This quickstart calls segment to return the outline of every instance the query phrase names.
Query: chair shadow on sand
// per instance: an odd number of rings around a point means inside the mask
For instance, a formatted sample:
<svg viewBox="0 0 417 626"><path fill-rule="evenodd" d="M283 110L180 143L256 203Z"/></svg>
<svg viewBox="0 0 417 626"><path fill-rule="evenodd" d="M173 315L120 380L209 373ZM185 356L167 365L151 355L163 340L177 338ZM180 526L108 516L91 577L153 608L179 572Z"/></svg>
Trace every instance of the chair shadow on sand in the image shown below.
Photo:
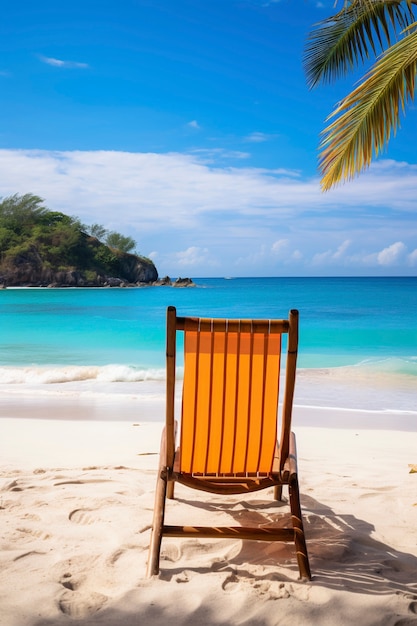
<svg viewBox="0 0 417 626"><path fill-rule="evenodd" d="M341 515L311 497L302 494L301 498L306 536L313 577L311 584L323 586L333 590L342 590L356 593L376 595L398 593L415 595L417 601L417 557L410 553L402 552L372 537L373 525L352 515ZM242 541L240 550L225 562L218 562L211 568L194 567L191 563L187 567L198 573L218 569L235 571L238 577L257 578L295 582L299 576L293 543ZM287 503L273 501L270 495L265 492L262 500L240 500L230 504L219 500L214 496L207 502L195 500L176 498L182 504L203 509L214 516L216 512L224 512L231 516L237 524L259 526L274 524L278 526L288 524L289 513ZM160 577L167 580L180 574L184 567L172 569L172 564L167 568L162 560ZM269 572L264 575L255 574L244 568L246 563L268 566ZM213 541L213 550L217 549L221 540ZM270 570L274 565L280 569L275 572ZM285 569L292 573L286 576ZM173 540L165 539L168 544Z"/></svg>

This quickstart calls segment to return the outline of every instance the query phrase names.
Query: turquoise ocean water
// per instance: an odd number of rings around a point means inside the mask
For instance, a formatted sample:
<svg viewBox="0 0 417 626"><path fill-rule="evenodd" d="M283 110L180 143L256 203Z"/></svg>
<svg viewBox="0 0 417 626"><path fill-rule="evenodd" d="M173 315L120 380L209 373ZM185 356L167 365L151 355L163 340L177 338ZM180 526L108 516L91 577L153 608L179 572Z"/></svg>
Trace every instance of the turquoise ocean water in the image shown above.
<svg viewBox="0 0 417 626"><path fill-rule="evenodd" d="M167 305L176 305L179 314L211 317L260 318L285 317L291 307L300 310L299 372L296 402L317 406L344 406L371 410L394 409L413 412L417 410L417 278L402 278L277 278L195 279L197 288L152 287L125 289L7 289L0 291L0 391L23 389L27 386L38 391L64 383L89 385L90 391L102 384L110 394L114 383L125 383L125 389L142 382L163 379L165 352L165 313Z"/></svg>

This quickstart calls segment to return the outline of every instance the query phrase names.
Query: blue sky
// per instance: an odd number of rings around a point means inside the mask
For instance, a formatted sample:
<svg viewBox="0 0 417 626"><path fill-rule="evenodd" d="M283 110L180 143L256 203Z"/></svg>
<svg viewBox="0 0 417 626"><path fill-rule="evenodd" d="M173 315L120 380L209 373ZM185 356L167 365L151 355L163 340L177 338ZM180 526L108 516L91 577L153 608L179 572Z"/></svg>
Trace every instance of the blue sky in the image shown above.
<svg viewBox="0 0 417 626"><path fill-rule="evenodd" d="M320 191L317 163L317 147L324 120L362 72L340 83L308 91L302 61L305 39L312 25L334 11L333 0L119 0L24 1L3 3L0 30L0 198L16 193L34 193L44 198L47 207L77 216L86 224L98 223L134 238L139 252L154 259L160 275L200 277L204 276L415 275L417 267L417 112L411 106L395 139L390 142L388 151L357 179L325 194Z"/></svg>

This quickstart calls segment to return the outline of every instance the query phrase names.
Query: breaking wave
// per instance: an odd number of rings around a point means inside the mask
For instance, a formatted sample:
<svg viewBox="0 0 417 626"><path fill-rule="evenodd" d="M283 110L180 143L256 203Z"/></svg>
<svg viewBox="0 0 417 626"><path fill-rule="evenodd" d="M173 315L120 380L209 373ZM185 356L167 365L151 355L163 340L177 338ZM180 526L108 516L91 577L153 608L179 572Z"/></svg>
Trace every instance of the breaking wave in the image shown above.
<svg viewBox="0 0 417 626"><path fill-rule="evenodd" d="M102 383L124 382L159 381L165 378L165 369L143 369L126 365L114 364L116 365L94 366L57 366L41 367L37 366L19 367L0 367L0 384L6 384L10 385L19 384L52 384L88 381L94 381Z"/></svg>

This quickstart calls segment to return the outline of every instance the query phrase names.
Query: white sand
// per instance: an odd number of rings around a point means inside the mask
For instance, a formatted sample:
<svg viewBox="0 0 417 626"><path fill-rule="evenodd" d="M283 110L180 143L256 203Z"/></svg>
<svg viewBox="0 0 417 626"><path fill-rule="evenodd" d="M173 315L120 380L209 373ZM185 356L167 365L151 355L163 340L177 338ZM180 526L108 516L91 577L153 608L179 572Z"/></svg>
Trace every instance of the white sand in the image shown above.
<svg viewBox="0 0 417 626"><path fill-rule="evenodd" d="M161 423L140 420L148 412L163 416L163 402L150 398L122 404L119 421L109 420L110 412L96 410L89 421L78 403L67 400L58 407L46 399L29 418L16 399L7 403L7 417L0 417L0 625L5 626L99 625L106 626L238 624L300 626L417 626L417 474L410 474L408 464L417 463L417 436L414 415L295 408L294 427L297 437L302 498L313 581L301 584L291 545L232 541L163 539L160 578L144 578L149 540ZM177 500L168 504L168 521L227 523L265 523L287 514L287 506L275 506L268 491L242 499L234 495L225 499L177 487ZM400 430L393 430L397 420Z"/></svg>

